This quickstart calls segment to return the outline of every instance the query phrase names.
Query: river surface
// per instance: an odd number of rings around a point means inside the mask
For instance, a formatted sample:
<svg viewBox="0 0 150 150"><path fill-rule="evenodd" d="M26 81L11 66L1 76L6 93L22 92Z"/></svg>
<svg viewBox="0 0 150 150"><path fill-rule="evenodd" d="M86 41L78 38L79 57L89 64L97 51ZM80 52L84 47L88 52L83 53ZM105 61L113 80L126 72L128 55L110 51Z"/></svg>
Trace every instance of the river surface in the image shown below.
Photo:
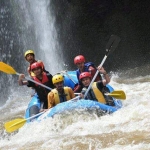
<svg viewBox="0 0 150 150"><path fill-rule="evenodd" d="M73 59L76 55L83 54L86 58L86 62L90 61L94 62L96 66L100 63L104 56L105 52L105 47L109 39L110 35L114 34L119 36L121 40L116 50L109 56L104 64L105 68L111 77L110 85L116 90L123 90L126 94L126 100L123 100L123 108L112 114L98 117L96 113L89 114L86 111L82 114L78 112L65 115L57 115L52 118L46 119L40 122L35 122L25 125L17 131L10 133L5 132L4 123L17 118L23 118L26 109L31 97L31 90L26 87L19 87L17 82L18 76L0 72L0 150L33 150L37 149L42 150L149 150L150 148L150 95L150 90L149 86L150 82L150 56L149 50L150 44L149 40L150 34L149 30L150 24L149 0L125 1L127 0L119 1L106 0L98 1L64 0L60 1L54 0L0 0L0 60L10 65L18 72L27 74L26 70L28 65L24 58L24 52L29 49L35 50L36 59L41 59L44 63L46 68L52 75L63 70L75 70L76 66L73 63Z"/></svg>
<svg viewBox="0 0 150 150"><path fill-rule="evenodd" d="M4 115L0 115L0 133L1 137L0 142L0 149L3 150L9 149L16 150L22 150L26 149L31 150L37 149L44 150L54 150L52 149L61 150L81 150L85 149L90 150L127 150L150 150L150 132L149 134L150 126L150 109L149 96L150 90L148 87L150 83L150 76L141 76L134 78L125 78L119 77L116 73L112 75L110 84L117 90L118 89L124 90L126 94L126 100L123 100L123 108L112 114L99 117L95 114L90 114L86 113L81 114L77 113L65 116L61 115L57 115L52 118L46 119L39 123L35 122L25 125L18 131L10 134L5 131L3 124L8 121L12 120L16 118L23 117L25 110L30 99L29 95L31 91L27 91L25 86L23 91L15 92L9 98L4 106L0 108L0 113Z"/></svg>

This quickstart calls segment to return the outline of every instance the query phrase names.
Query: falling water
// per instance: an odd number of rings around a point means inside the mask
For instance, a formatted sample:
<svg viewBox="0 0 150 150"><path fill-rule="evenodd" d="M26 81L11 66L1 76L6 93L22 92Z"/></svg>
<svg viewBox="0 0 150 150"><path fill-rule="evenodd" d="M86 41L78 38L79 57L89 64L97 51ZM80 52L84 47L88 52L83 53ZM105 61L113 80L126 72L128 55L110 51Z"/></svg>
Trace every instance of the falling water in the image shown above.
<svg viewBox="0 0 150 150"><path fill-rule="evenodd" d="M46 150L52 149L61 150L80 150L84 149L91 150L121 150L119 149L127 150L142 150L140 149L149 150L150 148L150 136L149 132L150 128L150 124L149 95L150 91L149 87L150 77L149 75L145 76L134 76L135 73L139 73L144 67L138 67L134 70L127 70L121 74L117 73L112 73L112 76L110 84L116 89L121 89L125 91L127 98L123 103L123 108L111 115L108 115L101 117L96 116L96 114L84 114L80 115L76 114L72 114L67 116L57 115L53 118L46 119L39 123L35 122L29 125L25 125L17 132L10 134L5 131L4 127L4 123L10 120L24 116L24 112L30 99L30 91L27 91L27 87L20 87L16 84L17 78L16 76L6 75L0 76L1 85L4 85L6 81L11 83L11 91L8 91L8 97L5 105L0 107L0 150L22 150L26 149L31 150L37 149ZM25 72L27 65L23 57L24 51L28 49L34 49L37 58L43 60L48 70L54 74L64 68L62 65L64 61L63 59L62 50L57 41L57 36L54 24L55 20L50 9L51 1L47 0L23 0L25 1L18 0L8 1L4 0L6 7L1 8L1 19L5 16L7 21L11 24L10 28L5 28L4 34L11 32L10 33L5 40L12 41L10 42L9 53L7 50L9 43L4 43L3 50L1 47L1 60L11 64L19 72ZM149 68L148 66L144 69L144 73ZM1 90L4 90L4 86L1 86ZM6 88L9 86L5 84Z"/></svg>
<svg viewBox="0 0 150 150"><path fill-rule="evenodd" d="M57 41L57 37L56 30L54 25L55 19L52 15L52 13L50 9L51 1L47 0L29 0L23 1L19 0L15 0L15 3L18 5L19 13L25 17L20 18L21 23L25 25L27 29L23 32L26 32L26 30L31 30L31 32L27 34L25 38L31 38L33 42L29 44L31 45L30 46L26 45L26 49L34 49L36 56L44 62L46 67L53 74L60 71L62 69L63 65L63 55L60 47Z"/></svg>
<svg viewBox="0 0 150 150"><path fill-rule="evenodd" d="M51 1L47 0L39 1L41 0L28 0L24 1L18 0L10 1L4 2L5 6L1 8L1 31L0 33L3 37L1 44L3 44L1 48L1 60L15 68L17 72L22 73L28 74L26 70L28 65L24 58L24 53L27 49L31 49L35 51L35 56L37 60L42 60L44 63L47 70L52 74L54 74L63 70L63 56L61 48L58 43L56 31L54 24L56 19L52 16L52 12L50 9ZM8 95L17 90L13 87L17 87L17 76L13 76L2 73L1 84L0 88L1 90L1 95L4 95L0 99L2 99L0 102L2 104L7 101ZM10 25L10 28L6 27ZM7 90L9 86L10 90ZM5 38L5 42L3 42Z"/></svg>

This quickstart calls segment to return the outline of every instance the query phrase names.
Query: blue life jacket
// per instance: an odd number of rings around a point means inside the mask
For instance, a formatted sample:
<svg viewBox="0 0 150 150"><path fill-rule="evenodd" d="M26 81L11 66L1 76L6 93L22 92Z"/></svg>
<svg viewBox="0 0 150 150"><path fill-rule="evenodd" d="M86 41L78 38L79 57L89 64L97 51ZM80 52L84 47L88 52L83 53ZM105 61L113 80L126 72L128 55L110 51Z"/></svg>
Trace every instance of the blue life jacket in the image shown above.
<svg viewBox="0 0 150 150"><path fill-rule="evenodd" d="M82 72L89 72L89 67L91 66L96 69L96 68L93 62L88 62L84 64L85 68L84 66L84 71ZM77 69L76 72L78 80L79 80L79 77L81 73L79 69Z"/></svg>

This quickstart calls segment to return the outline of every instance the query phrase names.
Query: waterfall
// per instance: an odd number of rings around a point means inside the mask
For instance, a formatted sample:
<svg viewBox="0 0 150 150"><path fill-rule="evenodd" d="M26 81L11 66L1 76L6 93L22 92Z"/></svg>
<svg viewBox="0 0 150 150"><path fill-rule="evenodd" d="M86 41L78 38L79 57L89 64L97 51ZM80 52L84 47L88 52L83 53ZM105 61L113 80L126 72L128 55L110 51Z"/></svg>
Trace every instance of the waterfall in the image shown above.
<svg viewBox="0 0 150 150"><path fill-rule="evenodd" d="M50 72L55 73L61 70L63 65L59 61L59 64L57 63L58 61L56 60L61 60L63 63L63 56L61 50L57 41L57 35L55 27L55 19L52 15L52 11L50 9L51 0L28 0L24 1L20 0L15 0L16 4L18 3L19 10L23 16L23 17L20 18L20 20L26 27L25 33L27 29L28 30L30 30L33 32L30 32L26 35L26 33L24 34L28 37L24 37L26 38L30 37L34 42L30 44L30 47L24 43L26 49L33 49L38 57L38 59L43 59L41 60L45 62L46 67Z"/></svg>
<svg viewBox="0 0 150 150"><path fill-rule="evenodd" d="M35 58L44 62L46 70L48 70L52 75L62 70L63 66L63 55L61 49L57 40L57 33L55 27L55 19L52 15L52 12L50 8L51 2L50 0L24 0L26 1L18 0L8 1L4 1L3 6L0 6L1 12L1 32L0 32L3 36L3 40L0 41L1 47L1 60L15 68L17 72L22 73L28 74L26 70L29 64L25 61L24 56L24 52L29 49L34 50L35 54ZM1 91L1 98L5 103L7 95L11 93L9 91L7 94L8 87L10 87L12 93L14 89L14 91L18 88L17 81L17 76L0 73L1 77L0 81L2 82L0 87ZM5 37L6 42L3 42ZM3 46L3 51L2 49Z"/></svg>

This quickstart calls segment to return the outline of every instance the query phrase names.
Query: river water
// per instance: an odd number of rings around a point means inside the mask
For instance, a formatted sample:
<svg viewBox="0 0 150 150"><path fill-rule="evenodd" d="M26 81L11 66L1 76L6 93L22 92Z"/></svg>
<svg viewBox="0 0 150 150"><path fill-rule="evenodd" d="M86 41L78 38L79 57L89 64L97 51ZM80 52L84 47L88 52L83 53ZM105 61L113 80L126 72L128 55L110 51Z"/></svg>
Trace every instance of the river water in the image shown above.
<svg viewBox="0 0 150 150"><path fill-rule="evenodd" d="M17 118L23 118L25 111L30 100L31 91L26 87L19 87L17 83L18 78L14 75L5 74L0 72L0 133L0 150L33 150L37 149L44 150L118 150L150 150L150 108L149 97L150 90L149 86L150 82L149 68L149 43L147 39L149 38L149 28L147 19L143 10L147 11L147 5L140 1L129 7L126 2L123 8L121 3L117 3L117 11L113 10L111 16L109 10L113 9L111 3L103 3L102 5L97 1L91 6L80 1L75 2L68 0L59 2L51 0L27 0L23 1L19 0L1 0L0 11L1 28L0 33L0 60L14 67L17 71L26 73L27 64L23 58L23 54L28 49L35 49L36 57L44 61L47 70L54 74L65 69L75 70L72 59L79 53L83 53L87 59L98 64L104 55L104 48L111 34L115 34L121 37L122 40L119 45L117 50L108 57L104 65L111 78L110 85L117 90L123 90L126 94L126 100L123 100L123 108L112 114L99 117L94 113L90 114L85 111L83 114L77 112L66 115L57 115L52 118L47 119L40 122L35 122L25 125L18 131L11 133L5 132L4 123ZM89 16L83 11L87 10L91 13ZM95 16L92 16L99 10L103 10ZM102 23L93 22L98 19ZM127 10L120 13L120 9ZM138 13L141 7L140 16ZM140 21L139 16L142 22L135 22Z"/></svg>
<svg viewBox="0 0 150 150"><path fill-rule="evenodd" d="M0 149L5 150L5 149L20 150L28 149L29 150L39 149L44 150L54 149L59 150L81 150L85 149L90 150L121 150L119 149L127 150L125 149L134 150L149 150L150 148L149 141L150 143L150 132L149 134L150 126L150 108L149 97L150 89L146 88L149 86L150 76L141 76L134 78L129 78L127 79L119 77L117 74L113 74L111 80L110 84L117 90L118 89L124 90L126 94L126 100L123 100L123 108L114 113L110 115L99 117L95 114L79 114L77 113L66 116L61 115L57 115L53 118L46 119L39 123L35 122L28 125L24 125L19 131L9 134L4 130L3 124L8 121L12 120L19 117L23 117L26 107L30 99L28 92L23 92L23 94L20 92L16 92L10 96L8 101L4 106L0 108L0 113L4 115L0 116L1 123L0 132L1 137L0 142Z"/></svg>

